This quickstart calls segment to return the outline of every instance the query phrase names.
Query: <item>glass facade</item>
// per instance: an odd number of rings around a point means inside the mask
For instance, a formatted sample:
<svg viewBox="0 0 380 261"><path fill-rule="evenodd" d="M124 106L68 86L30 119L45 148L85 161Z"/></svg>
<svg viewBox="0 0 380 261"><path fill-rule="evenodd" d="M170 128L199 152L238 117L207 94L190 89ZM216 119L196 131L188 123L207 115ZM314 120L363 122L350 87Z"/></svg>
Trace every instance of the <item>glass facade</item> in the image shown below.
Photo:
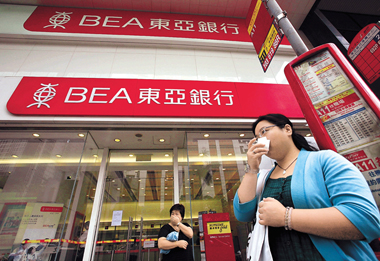
<svg viewBox="0 0 380 261"><path fill-rule="evenodd" d="M0 250L2 256L14 256L21 260L28 260L35 257L41 260L69 259L75 254L76 246L69 241L76 239L86 218L86 209L91 202L92 187L96 185L99 166L98 150L90 136L85 133L56 131L52 132L12 132L1 132L0 147Z"/></svg>
<svg viewBox="0 0 380 261"><path fill-rule="evenodd" d="M20 132L9 131L1 133L0 148L0 234L1 256L22 254L28 260L81 260L86 248L85 235L94 235L94 252L89 255L95 260L159 260L160 256L157 241L159 229L170 220L170 208L175 202L185 205L185 216L183 221L191 225L194 232L192 247L195 260L201 260L201 241L199 213L228 213L236 258L244 257L249 224L238 222L234 217L232 204L234 195L244 174L247 145L251 137L241 136L236 132L184 132L180 134L173 132L165 132L166 136L171 138L171 143L161 148L153 140L141 146L131 145L114 145L114 131L80 133L76 131L54 131L48 132L26 131ZM98 217L99 223L87 229L85 223L91 221L94 214ZM264 168L270 168L272 163L268 158L263 160ZM105 176L104 189L98 184L101 176ZM101 199L99 204L94 205L95 195ZM105 175L99 174L105 162ZM103 151L109 156L102 160Z"/></svg>

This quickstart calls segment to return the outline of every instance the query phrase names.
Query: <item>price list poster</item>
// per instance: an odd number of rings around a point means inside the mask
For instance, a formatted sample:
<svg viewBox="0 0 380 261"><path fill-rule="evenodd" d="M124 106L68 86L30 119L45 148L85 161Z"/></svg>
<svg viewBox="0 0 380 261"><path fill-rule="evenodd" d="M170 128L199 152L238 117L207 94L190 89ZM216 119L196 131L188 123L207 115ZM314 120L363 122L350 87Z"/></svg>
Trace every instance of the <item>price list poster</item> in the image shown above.
<svg viewBox="0 0 380 261"><path fill-rule="evenodd" d="M294 68L294 70L305 89L312 102L313 106L317 113L332 141L338 153L342 155L352 162L363 174L377 202L380 207L380 123L379 119L356 88L329 51L326 50L306 60Z"/></svg>

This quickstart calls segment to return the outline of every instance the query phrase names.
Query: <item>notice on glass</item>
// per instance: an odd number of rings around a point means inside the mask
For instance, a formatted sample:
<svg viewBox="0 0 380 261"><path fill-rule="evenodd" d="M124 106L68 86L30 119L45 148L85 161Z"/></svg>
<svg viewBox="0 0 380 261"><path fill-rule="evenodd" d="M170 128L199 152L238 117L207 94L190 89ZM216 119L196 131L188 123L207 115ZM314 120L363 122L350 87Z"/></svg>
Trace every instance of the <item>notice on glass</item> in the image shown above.
<svg viewBox="0 0 380 261"><path fill-rule="evenodd" d="M362 173L365 178L372 193L374 197L378 207L380 207L380 141L378 141L370 144L370 145L363 147L359 147L341 154L356 166Z"/></svg>
<svg viewBox="0 0 380 261"><path fill-rule="evenodd" d="M144 241L143 247L146 248L154 248L155 246L155 241Z"/></svg>
<svg viewBox="0 0 380 261"><path fill-rule="evenodd" d="M294 68L295 72L302 83L311 100L314 104L345 90L354 87L350 81L335 60L328 51L325 51L307 60Z"/></svg>
<svg viewBox="0 0 380 261"><path fill-rule="evenodd" d="M121 210L117 211L113 211L112 221L111 226L121 226L122 219L122 215L123 211Z"/></svg>

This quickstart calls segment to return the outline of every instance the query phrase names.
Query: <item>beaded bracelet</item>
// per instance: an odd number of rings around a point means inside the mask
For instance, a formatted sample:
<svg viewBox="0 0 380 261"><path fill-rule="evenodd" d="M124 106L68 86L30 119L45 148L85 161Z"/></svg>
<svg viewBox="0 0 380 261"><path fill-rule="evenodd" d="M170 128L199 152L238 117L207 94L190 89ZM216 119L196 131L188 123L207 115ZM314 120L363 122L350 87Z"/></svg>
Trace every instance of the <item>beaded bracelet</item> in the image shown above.
<svg viewBox="0 0 380 261"><path fill-rule="evenodd" d="M293 208L291 207L286 207L285 218L285 230L292 230L291 225L291 213Z"/></svg>
<svg viewBox="0 0 380 261"><path fill-rule="evenodd" d="M291 225L291 216L293 208L291 207L289 208L288 219L288 230L292 230Z"/></svg>

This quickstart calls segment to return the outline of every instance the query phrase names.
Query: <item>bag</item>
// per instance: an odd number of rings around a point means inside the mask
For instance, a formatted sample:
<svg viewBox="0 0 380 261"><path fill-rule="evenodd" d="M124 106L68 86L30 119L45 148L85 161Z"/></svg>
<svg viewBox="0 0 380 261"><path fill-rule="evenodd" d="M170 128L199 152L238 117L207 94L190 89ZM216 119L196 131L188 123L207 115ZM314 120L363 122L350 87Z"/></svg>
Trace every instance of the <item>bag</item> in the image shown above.
<svg viewBox="0 0 380 261"><path fill-rule="evenodd" d="M268 231L268 226L266 226L259 224L259 214L258 207L257 205L256 217L254 228L248 236L247 255L247 261L273 261L271 253L269 244ZM269 169L265 175L260 175L257 181L256 196L258 200L257 203L258 204L261 199L262 191L263 191L265 182L267 177L270 172Z"/></svg>

